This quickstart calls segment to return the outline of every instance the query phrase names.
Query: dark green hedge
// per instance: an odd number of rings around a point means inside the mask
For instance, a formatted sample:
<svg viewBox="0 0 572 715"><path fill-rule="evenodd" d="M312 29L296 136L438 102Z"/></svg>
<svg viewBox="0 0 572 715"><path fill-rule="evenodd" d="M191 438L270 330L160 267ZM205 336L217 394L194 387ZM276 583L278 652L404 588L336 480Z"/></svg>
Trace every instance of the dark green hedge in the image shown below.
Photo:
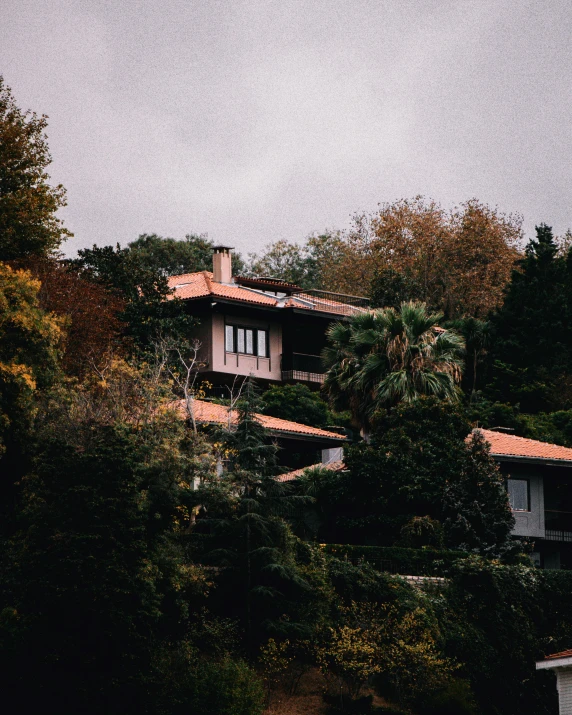
<svg viewBox="0 0 572 715"><path fill-rule="evenodd" d="M394 574L426 576L445 576L454 562L468 556L467 552L446 550L439 550L428 548L419 549L396 547L387 547L329 544L320 545L325 553L340 559L345 559L354 563L367 562L377 569Z"/></svg>

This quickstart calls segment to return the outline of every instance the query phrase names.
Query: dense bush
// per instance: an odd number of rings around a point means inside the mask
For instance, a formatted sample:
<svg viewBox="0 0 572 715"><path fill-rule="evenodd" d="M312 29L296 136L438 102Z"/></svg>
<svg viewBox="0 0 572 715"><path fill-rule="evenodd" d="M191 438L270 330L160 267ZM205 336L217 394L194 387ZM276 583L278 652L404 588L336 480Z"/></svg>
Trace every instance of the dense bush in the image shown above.
<svg viewBox="0 0 572 715"><path fill-rule="evenodd" d="M218 661L201 659L194 663L174 686L178 695L179 705L172 705L164 715L188 715L192 713L201 713L201 715L259 715L263 712L264 694L262 683L252 668L245 661L228 658Z"/></svg>
<svg viewBox="0 0 572 715"><path fill-rule="evenodd" d="M514 520L508 504L504 480L483 439L476 434L467 440L472 429L461 410L432 398L424 398L377 414L370 441L349 446L345 453L345 470L338 472L314 471L300 480L300 487L315 498L315 512L319 521L317 539L323 542L399 546L404 535L401 530L416 518L425 518L442 523L444 544L449 548L491 555L505 555L516 547L510 536Z"/></svg>
<svg viewBox="0 0 572 715"><path fill-rule="evenodd" d="M333 555L339 559L343 558L357 564L364 562L382 571L395 574L410 575L439 576L446 575L457 560L468 557L467 552L446 550L438 550L429 548L419 549L395 547L358 546L352 545L327 544L322 546L325 553Z"/></svg>

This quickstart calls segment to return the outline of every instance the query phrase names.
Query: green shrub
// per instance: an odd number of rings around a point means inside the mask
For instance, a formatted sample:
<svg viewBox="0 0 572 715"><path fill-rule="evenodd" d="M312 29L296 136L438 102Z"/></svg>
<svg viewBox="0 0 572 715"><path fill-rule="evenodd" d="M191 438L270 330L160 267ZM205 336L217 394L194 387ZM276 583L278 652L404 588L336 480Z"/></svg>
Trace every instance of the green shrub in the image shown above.
<svg viewBox="0 0 572 715"><path fill-rule="evenodd" d="M400 533L402 546L409 548L417 548L430 547L436 549L442 549L444 545L444 530L442 524L438 521L428 516L414 517L402 527Z"/></svg>
<svg viewBox="0 0 572 715"><path fill-rule="evenodd" d="M200 660L193 670L186 689L186 696L182 698L180 714L200 713L204 715L259 715L263 712L264 696L263 685L257 675L244 661L227 658L221 661Z"/></svg>
<svg viewBox="0 0 572 715"><path fill-rule="evenodd" d="M469 682L464 679L454 678L443 689L434 694L428 696L423 703L417 705L420 715L477 715L477 709L472 691Z"/></svg>
<svg viewBox="0 0 572 715"><path fill-rule="evenodd" d="M321 546L325 553L340 559L344 559L356 564L365 562L381 571L385 571L394 574L428 576L442 576L446 575L455 562L468 556L467 552L434 549L428 548L419 549L395 547L360 546L341 544L326 544Z"/></svg>

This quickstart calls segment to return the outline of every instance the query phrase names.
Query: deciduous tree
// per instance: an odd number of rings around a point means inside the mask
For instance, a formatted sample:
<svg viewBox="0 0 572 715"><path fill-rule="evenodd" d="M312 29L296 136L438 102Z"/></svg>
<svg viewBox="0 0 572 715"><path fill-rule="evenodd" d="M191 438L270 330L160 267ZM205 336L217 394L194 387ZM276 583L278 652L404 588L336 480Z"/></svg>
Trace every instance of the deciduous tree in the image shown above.
<svg viewBox="0 0 572 715"><path fill-rule="evenodd" d="M140 266L156 272L161 275L169 276L206 270L212 271L212 253L213 241L208 239L206 235L187 234L182 240L150 234L143 234L126 246L133 262ZM233 253L233 269L236 274L240 273L243 265L240 254Z"/></svg>
<svg viewBox="0 0 572 715"><path fill-rule="evenodd" d="M72 266L80 271L81 275L100 284L118 296L124 303L124 309L118 317L126 323L126 333L135 343L137 347L148 348L161 335L180 336L187 339L195 321L184 309L182 302L173 296L168 286L166 272L158 269L156 265L139 260L137 253L122 248L119 244L115 246L95 247L78 251L78 258L71 262Z"/></svg>
<svg viewBox="0 0 572 715"><path fill-rule="evenodd" d="M19 109L9 88L0 75L0 261L19 259L34 255L44 256L52 254L65 238L72 235L57 216L57 210L66 205L65 190L62 185L50 185L47 169L52 160L49 152L46 133L47 116Z"/></svg>
<svg viewBox="0 0 572 715"><path fill-rule="evenodd" d="M64 319L65 333L62 343L62 365L66 374L82 378L95 365L101 366L111 353L117 354L127 351L128 346L124 335L126 326L120 318L126 306L125 302L117 293L113 292L101 284L90 279L64 261L48 258L40 258L26 261L31 273L40 281L39 300L40 307L48 312L54 313Z"/></svg>
<svg viewBox="0 0 572 715"><path fill-rule="evenodd" d="M38 293L41 285L26 272L13 270L0 262L0 469L4 479L0 481L4 505L6 494L5 490L14 477L13 468L18 473L21 460L21 450L29 435L36 409L35 397L38 391L49 386L58 374L63 321L39 308Z"/></svg>

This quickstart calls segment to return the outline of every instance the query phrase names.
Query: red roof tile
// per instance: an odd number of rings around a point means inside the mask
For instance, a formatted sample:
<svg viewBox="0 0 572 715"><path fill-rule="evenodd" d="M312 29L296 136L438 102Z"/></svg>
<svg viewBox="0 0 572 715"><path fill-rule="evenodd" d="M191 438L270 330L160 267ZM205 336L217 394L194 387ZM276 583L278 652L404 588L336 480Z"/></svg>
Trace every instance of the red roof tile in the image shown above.
<svg viewBox="0 0 572 715"><path fill-rule="evenodd" d="M258 421L267 429L274 433L293 433L311 437L334 439L341 442L345 441L346 437L337 433L262 414L255 414ZM228 423L228 417L229 407L201 400L194 400L195 419L199 423L213 423L224 424ZM237 420L237 410L231 412L231 423L235 424ZM185 411L184 401L180 400L176 405L181 412Z"/></svg>
<svg viewBox="0 0 572 715"><path fill-rule="evenodd" d="M177 297L184 300L212 296L248 303L276 307L280 305L287 308L295 308L328 313L343 316L349 316L364 310L351 305L328 299L300 293L282 300L265 294L260 290L249 289L235 284L230 285L214 282L212 272L204 271L198 273L186 274L168 277L168 286L174 290L174 294L170 297Z"/></svg>
<svg viewBox="0 0 572 715"><path fill-rule="evenodd" d="M490 452L492 456L510 456L552 460L568 461L572 462L572 449L521 437L479 428L478 431L482 433L486 440L490 445ZM279 477L280 481L289 481L297 478L307 469L319 467L335 470L341 470L345 466L343 462L333 462L329 465L323 465L317 464L290 472ZM565 657L562 653L551 657ZM467 441L471 438L469 434Z"/></svg>
<svg viewBox="0 0 572 715"><path fill-rule="evenodd" d="M490 445L490 451L493 456L513 456L518 457L572 462L572 448L563 447L553 444L525 438L509 434L479 428L485 439Z"/></svg>
<svg viewBox="0 0 572 715"><path fill-rule="evenodd" d="M284 482L293 481L308 470L319 468L334 471L342 471L345 467L344 461L335 461L325 464L321 463L312 465L295 470L294 471L282 474L277 477L277 481Z"/></svg>
<svg viewBox="0 0 572 715"><path fill-rule="evenodd" d="M266 305L274 307L278 304L277 299L262 294L239 286L222 284L212 280L213 276L212 272L204 271L199 273L171 276L168 280L169 287L174 289L174 296L183 299L191 299L209 296L225 298L242 302Z"/></svg>
<svg viewBox="0 0 572 715"><path fill-rule="evenodd" d="M549 655L545 657L545 660L556 659L572 657L572 648L571 650L567 650L559 653Z"/></svg>

